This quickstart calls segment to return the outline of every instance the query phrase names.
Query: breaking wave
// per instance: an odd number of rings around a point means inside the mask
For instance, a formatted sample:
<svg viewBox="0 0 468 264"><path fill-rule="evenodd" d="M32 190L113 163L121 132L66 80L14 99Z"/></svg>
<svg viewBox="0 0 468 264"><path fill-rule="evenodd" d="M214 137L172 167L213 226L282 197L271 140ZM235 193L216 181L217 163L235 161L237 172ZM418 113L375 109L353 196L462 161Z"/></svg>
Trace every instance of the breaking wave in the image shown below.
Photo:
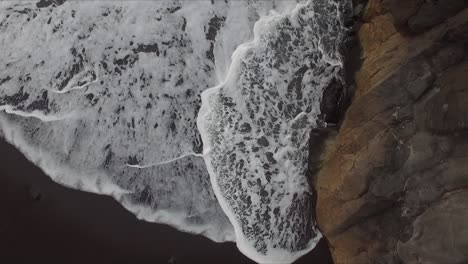
<svg viewBox="0 0 468 264"><path fill-rule="evenodd" d="M311 190L306 178L307 159L309 150L308 136L312 128L324 125L320 119L320 105L324 89L334 81L342 81L342 60L339 48L344 38L343 13L348 6L337 0L285 1L173 1L52 1L40 4L27 1L4 1L0 6L0 135L13 144L55 181L73 188L112 196L141 219L170 225L187 232L202 234L217 242L236 241L240 250L249 257L259 262L291 262L312 249L321 236L313 220Z"/></svg>
<svg viewBox="0 0 468 264"><path fill-rule="evenodd" d="M345 29L341 19L344 6L336 2L315 0L300 5L290 13L269 15L261 18L255 25L255 36L254 41L240 45L234 53L231 67L226 79L221 85L202 92L202 106L197 120L204 144L204 155L215 193L223 209L233 224L239 249L246 255L258 262L277 263L289 263L314 248L321 236L315 225L313 214L312 193L307 178L309 147L309 135L312 129L322 126L320 118L320 107L324 90L336 81L343 82L343 65L340 47L344 39Z"/></svg>

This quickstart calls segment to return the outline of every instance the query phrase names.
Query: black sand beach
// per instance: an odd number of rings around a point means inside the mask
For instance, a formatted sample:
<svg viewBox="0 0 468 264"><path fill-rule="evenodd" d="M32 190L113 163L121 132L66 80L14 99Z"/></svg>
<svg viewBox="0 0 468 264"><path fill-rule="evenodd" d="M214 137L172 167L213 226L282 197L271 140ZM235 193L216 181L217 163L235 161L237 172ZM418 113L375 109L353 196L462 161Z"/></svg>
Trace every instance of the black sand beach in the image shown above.
<svg viewBox="0 0 468 264"><path fill-rule="evenodd" d="M203 236L186 234L164 225L140 221L110 197L73 190L54 183L38 168L30 163L17 149L0 139L0 185L3 189L0 193L0 263L81 263L130 263L134 264L147 263L253 263L239 252L234 243L215 243ZM322 264L332 263L326 243L322 240L315 250L295 263Z"/></svg>

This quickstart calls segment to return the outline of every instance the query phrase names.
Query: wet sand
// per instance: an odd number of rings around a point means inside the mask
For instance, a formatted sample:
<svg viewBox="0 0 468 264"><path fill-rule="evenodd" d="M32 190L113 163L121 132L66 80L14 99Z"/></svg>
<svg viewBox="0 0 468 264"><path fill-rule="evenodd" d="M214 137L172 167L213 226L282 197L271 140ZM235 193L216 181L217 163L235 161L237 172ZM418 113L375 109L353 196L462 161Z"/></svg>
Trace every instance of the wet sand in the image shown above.
<svg viewBox="0 0 468 264"><path fill-rule="evenodd" d="M0 139L0 185L2 189L0 195L0 263L62 263L66 264L79 263L128 263L132 264L149 263L254 263L240 253L234 243L216 243L202 236L183 233L165 225L145 222L137 219L110 197L73 190L55 183L12 146ZM326 243L322 240L314 251L300 259L295 263L322 264L332 263Z"/></svg>

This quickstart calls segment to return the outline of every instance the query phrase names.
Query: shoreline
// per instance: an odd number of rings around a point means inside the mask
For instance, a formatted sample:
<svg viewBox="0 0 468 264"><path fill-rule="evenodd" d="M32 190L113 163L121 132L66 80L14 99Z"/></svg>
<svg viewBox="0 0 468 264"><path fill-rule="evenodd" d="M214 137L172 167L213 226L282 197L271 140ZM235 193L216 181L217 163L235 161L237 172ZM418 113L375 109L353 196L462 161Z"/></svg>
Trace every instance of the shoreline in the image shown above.
<svg viewBox="0 0 468 264"><path fill-rule="evenodd" d="M200 235L194 235L181 232L167 225L147 222L139 220L111 197L84 192L68 188L55 183L37 167L26 159L21 152L0 138L0 156L2 160L0 167L0 183L3 188L0 197L2 208L6 212L5 217L0 218L0 246L3 250L0 254L0 262L11 263L19 263L47 261L49 263L156 263L254 263L239 252L234 243L216 243ZM333 263L325 239L321 241L314 250L294 263L318 263L322 264Z"/></svg>

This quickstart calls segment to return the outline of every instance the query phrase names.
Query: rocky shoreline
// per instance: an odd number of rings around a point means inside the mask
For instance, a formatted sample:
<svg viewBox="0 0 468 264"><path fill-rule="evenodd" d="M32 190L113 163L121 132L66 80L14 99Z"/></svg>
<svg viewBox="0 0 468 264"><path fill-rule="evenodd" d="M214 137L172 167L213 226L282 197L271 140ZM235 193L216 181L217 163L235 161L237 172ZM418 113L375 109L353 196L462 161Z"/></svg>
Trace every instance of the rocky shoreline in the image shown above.
<svg viewBox="0 0 468 264"><path fill-rule="evenodd" d="M354 1L356 29L360 52L359 60L352 62L351 68L355 68L355 72L350 74L355 83L354 95L337 131L330 133L322 155L311 162L314 183L317 193L317 216L319 225L329 242L334 260L336 264L353 263L463 263L468 261L468 177L466 161L468 156L468 1L372 0L368 1Z"/></svg>

